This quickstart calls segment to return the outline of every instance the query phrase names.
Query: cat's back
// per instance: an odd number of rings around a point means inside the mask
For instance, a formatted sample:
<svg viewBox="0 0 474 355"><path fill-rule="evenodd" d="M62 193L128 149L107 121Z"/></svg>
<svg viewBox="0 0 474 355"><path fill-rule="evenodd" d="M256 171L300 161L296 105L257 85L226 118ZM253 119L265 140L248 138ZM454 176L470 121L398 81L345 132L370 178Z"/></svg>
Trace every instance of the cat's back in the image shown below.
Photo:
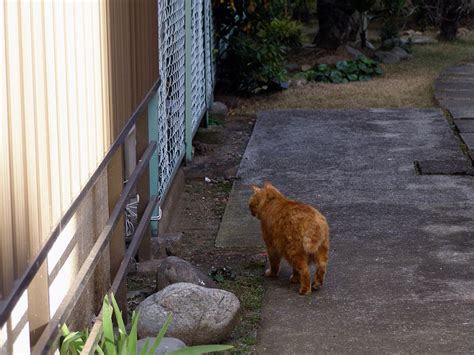
<svg viewBox="0 0 474 355"><path fill-rule="evenodd" d="M327 221L325 217L319 210L312 206L308 204L302 202L291 200L285 198L277 202L275 207L273 211L274 216L271 216L285 223L303 226L315 223L323 225L327 225Z"/></svg>

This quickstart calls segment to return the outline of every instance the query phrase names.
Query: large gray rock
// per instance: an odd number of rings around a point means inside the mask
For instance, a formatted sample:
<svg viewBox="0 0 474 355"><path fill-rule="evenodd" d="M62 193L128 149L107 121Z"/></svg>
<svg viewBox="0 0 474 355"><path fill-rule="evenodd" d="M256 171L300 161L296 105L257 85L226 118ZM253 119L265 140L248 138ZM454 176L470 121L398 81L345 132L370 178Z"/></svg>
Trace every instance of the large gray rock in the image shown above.
<svg viewBox="0 0 474 355"><path fill-rule="evenodd" d="M359 50L355 48L348 45L345 45L344 48L345 51L354 58L357 58L359 56L365 56L365 54Z"/></svg>
<svg viewBox="0 0 474 355"><path fill-rule="evenodd" d="M395 47L389 52L396 54L399 58L401 60L405 60L411 58L411 56L407 51L400 47Z"/></svg>
<svg viewBox="0 0 474 355"><path fill-rule="evenodd" d="M399 47L395 47L388 51L378 51L374 54L376 59L381 62L385 64L391 64L398 63L399 61L408 59L412 56L410 54L406 52L403 48Z"/></svg>
<svg viewBox="0 0 474 355"><path fill-rule="evenodd" d="M186 261L176 256L169 256L161 262L156 272L156 286L158 291L163 289L168 286L175 283L182 282L190 283L201 286L211 288L215 288L216 286L215 282L202 272Z"/></svg>
<svg viewBox="0 0 474 355"><path fill-rule="evenodd" d="M374 53L375 59L382 63L387 64L394 64L399 62L400 60L399 56L397 54L390 51L378 51Z"/></svg>
<svg viewBox="0 0 474 355"><path fill-rule="evenodd" d="M185 343L179 339L170 337L163 337L157 349L152 355L163 355L169 352L177 350L186 347ZM141 339L137 341L137 353L139 355L145 344L148 340L148 351L155 341L155 337L146 337L148 338Z"/></svg>
<svg viewBox="0 0 474 355"><path fill-rule="evenodd" d="M234 294L223 290L207 288L188 283L178 283L169 286L145 299L138 307L140 314L138 325L138 331L139 337L156 336L169 314L173 314L173 320L166 335L181 339L188 345L198 344L215 343L222 341L230 335L235 325L240 307L240 302Z"/></svg>
<svg viewBox="0 0 474 355"><path fill-rule="evenodd" d="M215 101L217 102L215 102L213 103L209 113L211 117L216 118L225 119L228 113L228 108L224 103Z"/></svg>

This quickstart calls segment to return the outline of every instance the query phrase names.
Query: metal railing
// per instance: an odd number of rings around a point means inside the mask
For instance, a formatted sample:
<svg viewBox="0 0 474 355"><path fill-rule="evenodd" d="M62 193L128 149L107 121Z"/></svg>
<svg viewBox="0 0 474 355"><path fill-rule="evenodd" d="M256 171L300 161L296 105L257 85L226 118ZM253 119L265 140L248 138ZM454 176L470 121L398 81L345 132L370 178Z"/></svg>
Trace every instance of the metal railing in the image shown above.
<svg viewBox="0 0 474 355"><path fill-rule="evenodd" d="M157 146L156 141L151 141L142 156L124 187L120 197L109 217L106 224L85 261L57 311L50 321L33 349L33 353L46 353L56 342L60 327L68 318L78 301L100 258L103 251L109 242L114 228L120 219L130 195L137 184L138 180L145 170ZM127 137L134 128L140 116L148 106L150 101L155 98L161 81L157 80L125 125L99 165L78 196L73 202L30 265L17 282L12 291L1 305L0 312L0 329L6 324L13 310L44 262L59 236L63 226L69 222L76 212L82 202L95 185L115 154L124 143ZM135 254L150 220L152 212L158 202L158 196L151 196L148 202L147 207L141 219L133 237L132 246L128 251L114 279L113 287L117 288L125 276L128 263Z"/></svg>

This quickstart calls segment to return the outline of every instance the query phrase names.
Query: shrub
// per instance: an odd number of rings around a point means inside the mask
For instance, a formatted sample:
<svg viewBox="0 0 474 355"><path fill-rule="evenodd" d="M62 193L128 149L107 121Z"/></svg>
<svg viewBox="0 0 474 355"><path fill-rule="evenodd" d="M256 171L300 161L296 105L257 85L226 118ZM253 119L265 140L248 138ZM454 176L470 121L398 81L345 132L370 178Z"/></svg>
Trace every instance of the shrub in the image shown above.
<svg viewBox="0 0 474 355"><path fill-rule="evenodd" d="M229 91L235 91L243 93L253 93L263 90L279 87L282 81L286 81L285 59L288 48L301 45L301 38L302 28L299 24L284 17L285 1L267 1L263 0L255 1L236 0L232 1L216 0L214 4L215 31L219 49L217 57L217 75L219 88Z"/></svg>
<svg viewBox="0 0 474 355"><path fill-rule="evenodd" d="M310 70L305 72L306 79L317 81L342 84L354 81L366 81L371 79L375 75L382 75L383 71L379 64L373 60L363 56L359 56L355 60L347 61L339 61L334 65L322 64L316 65Z"/></svg>
<svg viewBox="0 0 474 355"><path fill-rule="evenodd" d="M302 35L303 26L298 22L286 19L273 19L265 29L264 27L264 37L265 37L281 45L292 48L296 48L302 45L301 41Z"/></svg>

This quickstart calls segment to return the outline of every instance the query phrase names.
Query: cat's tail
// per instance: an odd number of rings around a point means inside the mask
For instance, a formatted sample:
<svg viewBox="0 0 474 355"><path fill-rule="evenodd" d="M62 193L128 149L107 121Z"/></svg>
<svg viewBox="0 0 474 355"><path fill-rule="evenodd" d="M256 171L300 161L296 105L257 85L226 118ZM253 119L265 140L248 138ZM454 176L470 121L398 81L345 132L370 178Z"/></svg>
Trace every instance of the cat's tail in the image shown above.
<svg viewBox="0 0 474 355"><path fill-rule="evenodd" d="M315 223L307 232L303 237L303 248L307 254L316 254L316 253L323 242L328 239L329 229L327 223Z"/></svg>

